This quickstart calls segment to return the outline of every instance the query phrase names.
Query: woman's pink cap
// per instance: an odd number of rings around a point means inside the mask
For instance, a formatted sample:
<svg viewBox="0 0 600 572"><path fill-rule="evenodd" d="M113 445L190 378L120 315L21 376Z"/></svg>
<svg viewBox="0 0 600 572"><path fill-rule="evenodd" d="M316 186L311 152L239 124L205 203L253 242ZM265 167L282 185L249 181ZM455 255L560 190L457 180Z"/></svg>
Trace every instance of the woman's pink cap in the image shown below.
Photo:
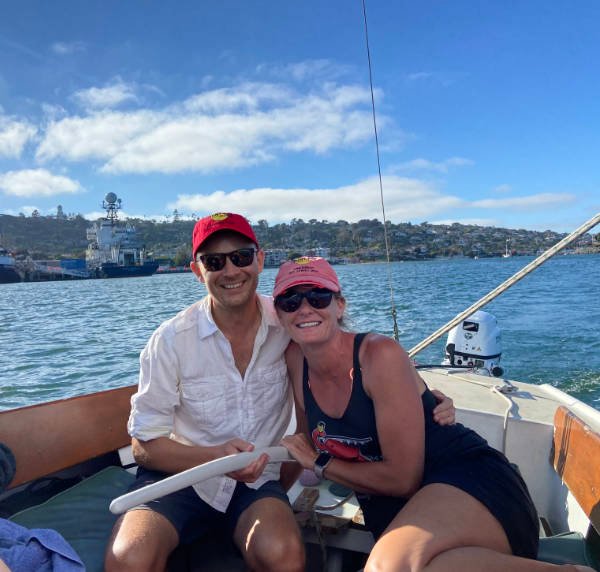
<svg viewBox="0 0 600 572"><path fill-rule="evenodd" d="M273 295L275 297L283 293L292 287L300 285L311 285L337 292L341 290L338 278L332 267L325 259L318 257L300 257L282 264L276 277Z"/></svg>

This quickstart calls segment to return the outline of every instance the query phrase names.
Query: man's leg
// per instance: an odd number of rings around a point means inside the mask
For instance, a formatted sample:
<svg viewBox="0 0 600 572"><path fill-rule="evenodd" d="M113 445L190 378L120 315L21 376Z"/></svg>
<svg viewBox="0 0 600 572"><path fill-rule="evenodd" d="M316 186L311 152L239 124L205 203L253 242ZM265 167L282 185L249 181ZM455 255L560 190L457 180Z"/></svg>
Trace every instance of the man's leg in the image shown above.
<svg viewBox="0 0 600 572"><path fill-rule="evenodd" d="M253 489L242 483L238 483L227 513L227 517L234 541L241 552L248 567L255 572L304 572L305 562L304 545L287 496L279 481L269 481L257 489Z"/></svg>
<svg viewBox="0 0 600 572"><path fill-rule="evenodd" d="M188 543L194 541L204 533L222 522L222 515L199 498L191 486L156 499L129 511L117 521L107 548L105 559L105 567L108 572L158 571L163 572L170 554L180 542ZM147 470L140 466L132 491L161 480L169 475L161 472Z"/></svg>
<svg viewBox="0 0 600 572"><path fill-rule="evenodd" d="M151 510L141 509L130 511L121 517L116 523L108 545L105 560L105 572L164 572L169 554L178 546L179 538L176 529L166 517Z"/></svg>
<svg viewBox="0 0 600 572"><path fill-rule="evenodd" d="M276 498L263 498L253 503L241 514L234 532L234 540L251 570L258 572L300 572L305 570L305 558L304 547L299 528L296 522L290 505Z"/></svg>

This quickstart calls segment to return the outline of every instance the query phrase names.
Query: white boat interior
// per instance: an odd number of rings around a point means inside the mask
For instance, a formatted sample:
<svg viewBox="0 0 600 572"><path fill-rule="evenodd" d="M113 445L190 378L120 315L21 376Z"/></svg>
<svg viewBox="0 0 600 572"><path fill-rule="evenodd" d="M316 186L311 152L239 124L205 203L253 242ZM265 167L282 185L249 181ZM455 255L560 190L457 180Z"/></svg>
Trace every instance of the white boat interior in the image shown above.
<svg viewBox="0 0 600 572"><path fill-rule="evenodd" d="M470 370L436 367L419 370L427 384L453 397L457 410L457 420L475 429L517 465L528 485L540 515L542 540L539 558L558 563L571 561L596 566L600 547L600 424L600 413L548 384L538 386L481 375ZM131 456L125 425L129 410L129 399L136 387L124 388L7 411L0 413L0 434L17 458L17 471L9 489L0 498L2 513L24 526L54 528L63 534L80 554L89 570L102 570L102 555L116 516L110 513L108 506L113 499L125 493L132 478ZM324 481L317 487L304 487L297 482L290 491L290 499L297 509L307 544L308 570L359 570L373 543L372 535L360 525L360 512L352 498L333 510L320 510L318 506L331 506L344 499L329 492L329 482ZM207 559L207 545L177 551L172 560L170 570L243 570L243 563L226 541L212 539L209 547L214 559Z"/></svg>

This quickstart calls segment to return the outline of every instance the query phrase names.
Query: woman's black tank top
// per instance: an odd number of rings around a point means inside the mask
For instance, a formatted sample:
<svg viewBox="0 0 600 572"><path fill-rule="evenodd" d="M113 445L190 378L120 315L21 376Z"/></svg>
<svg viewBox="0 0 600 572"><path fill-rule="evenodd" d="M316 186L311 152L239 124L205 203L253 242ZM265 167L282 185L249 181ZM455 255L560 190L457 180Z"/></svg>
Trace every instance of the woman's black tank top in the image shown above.
<svg viewBox="0 0 600 572"><path fill-rule="evenodd" d="M341 418L333 418L324 413L317 404L309 385L308 374L308 365L305 358L303 373L303 390L305 410L313 443L316 449L330 454L341 459L359 461L377 461L383 459L378 438L374 407L372 401L363 388L362 375L358 356L361 343L367 334L361 333L355 335L353 353L353 387L348 405ZM425 419L425 472L451 460L455 461L458 457L467 456L488 447L487 442L476 433L458 423L451 426L440 426L433 419L433 410L438 402L428 388L421 395Z"/></svg>
<svg viewBox="0 0 600 572"><path fill-rule="evenodd" d="M376 430L375 414L372 401L364 391L358 353L360 345L366 334L356 334L354 341L352 391L346 410L340 418L333 418L323 413L315 400L309 386L308 371L308 362L304 359L303 384L304 404L312 439L316 449L330 454L341 459L359 461L372 461L381 460L381 452Z"/></svg>

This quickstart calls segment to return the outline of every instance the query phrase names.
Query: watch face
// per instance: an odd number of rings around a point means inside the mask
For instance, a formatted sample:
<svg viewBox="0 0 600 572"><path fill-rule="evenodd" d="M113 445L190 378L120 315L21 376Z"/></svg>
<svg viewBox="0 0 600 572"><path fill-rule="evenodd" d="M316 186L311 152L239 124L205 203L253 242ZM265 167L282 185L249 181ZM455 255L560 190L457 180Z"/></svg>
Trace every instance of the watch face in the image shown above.
<svg viewBox="0 0 600 572"><path fill-rule="evenodd" d="M330 460L331 459L331 455L327 453L320 453L315 462L315 465L322 467L326 465Z"/></svg>

